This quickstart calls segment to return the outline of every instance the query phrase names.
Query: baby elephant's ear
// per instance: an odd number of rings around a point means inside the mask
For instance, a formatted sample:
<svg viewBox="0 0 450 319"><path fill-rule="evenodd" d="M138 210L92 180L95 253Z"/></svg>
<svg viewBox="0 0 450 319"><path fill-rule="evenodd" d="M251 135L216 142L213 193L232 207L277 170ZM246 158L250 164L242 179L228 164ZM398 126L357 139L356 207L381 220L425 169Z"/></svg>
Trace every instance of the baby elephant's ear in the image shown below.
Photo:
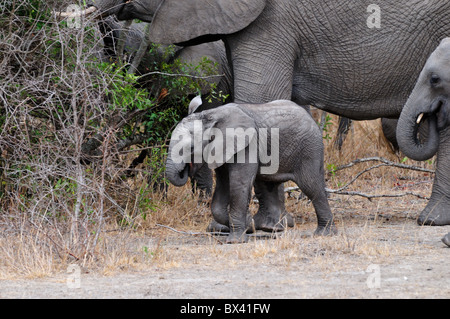
<svg viewBox="0 0 450 319"><path fill-rule="evenodd" d="M211 129L211 133L215 136L205 148L204 155L210 169L215 169L221 166L225 163L233 160L235 155L237 155L236 161L239 163L246 163L250 161L257 162L257 134L255 120L239 108L240 107L227 105L228 106L219 107L215 113L218 117L214 125ZM245 156L245 150L251 145L249 158Z"/></svg>
<svg viewBox="0 0 450 319"><path fill-rule="evenodd" d="M259 16L263 10L266 4L266 0L163 0L154 16L151 27L150 40L155 43L166 44L173 44L187 42L201 36L210 35L221 35L232 34L245 28Z"/></svg>

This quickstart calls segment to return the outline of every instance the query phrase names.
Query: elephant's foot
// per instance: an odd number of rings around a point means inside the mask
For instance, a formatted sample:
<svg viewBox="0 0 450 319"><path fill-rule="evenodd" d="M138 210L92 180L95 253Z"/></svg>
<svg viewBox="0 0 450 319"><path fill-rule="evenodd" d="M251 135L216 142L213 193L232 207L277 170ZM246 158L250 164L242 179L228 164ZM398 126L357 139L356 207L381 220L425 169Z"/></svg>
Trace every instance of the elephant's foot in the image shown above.
<svg viewBox="0 0 450 319"><path fill-rule="evenodd" d="M229 227L218 222L213 219L208 226L206 230L206 232L217 233L230 233L230 229ZM250 222L250 227L247 229L246 233L251 234L249 233L254 233L255 231L254 221L252 219Z"/></svg>
<svg viewBox="0 0 450 319"><path fill-rule="evenodd" d="M257 213L253 218L255 223L255 230L262 230L268 232L277 232L284 231L286 228L295 226L294 220L291 214L284 212L279 219L273 217L268 214Z"/></svg>
<svg viewBox="0 0 450 319"><path fill-rule="evenodd" d="M230 228L227 226L219 223L213 219L208 226L206 230L206 232L224 233L228 233L230 232Z"/></svg>
<svg viewBox="0 0 450 319"><path fill-rule="evenodd" d="M232 231L228 236L225 243L230 244L247 243L248 241L248 237L246 231Z"/></svg>
<svg viewBox="0 0 450 319"><path fill-rule="evenodd" d="M450 233L449 233L446 235L441 239L443 243L450 247Z"/></svg>
<svg viewBox="0 0 450 319"><path fill-rule="evenodd" d="M446 196L442 196L437 200L433 200L433 196L432 198L426 207L419 216L417 221L419 225L442 226L446 225L450 225L450 209L449 200Z"/></svg>
<svg viewBox="0 0 450 319"><path fill-rule="evenodd" d="M294 227L295 225L294 219L292 215L286 211L282 213L281 218L284 219L285 219L287 227Z"/></svg>
<svg viewBox="0 0 450 319"><path fill-rule="evenodd" d="M444 243L448 246L450 247L450 233L449 233L442 238L443 243Z"/></svg>
<svg viewBox="0 0 450 319"><path fill-rule="evenodd" d="M246 218L245 223L240 224L238 219L236 222L237 222L234 227L230 227L230 233L227 238L226 241L227 244L231 244L244 243L248 242L248 238L247 233L251 233L255 231L254 221L251 215L247 214ZM231 218L230 223L234 220L232 219Z"/></svg>
<svg viewBox="0 0 450 319"><path fill-rule="evenodd" d="M332 236L337 234L338 232L337 227L333 224L325 226L318 226L314 233L314 236Z"/></svg>

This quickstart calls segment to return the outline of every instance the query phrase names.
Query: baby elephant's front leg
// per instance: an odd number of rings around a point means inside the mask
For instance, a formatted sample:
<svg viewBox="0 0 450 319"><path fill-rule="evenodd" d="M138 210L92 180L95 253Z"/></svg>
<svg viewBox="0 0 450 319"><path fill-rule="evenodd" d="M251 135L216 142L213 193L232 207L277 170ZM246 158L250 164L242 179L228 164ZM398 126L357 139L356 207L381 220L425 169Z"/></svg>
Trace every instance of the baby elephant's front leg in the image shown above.
<svg viewBox="0 0 450 319"><path fill-rule="evenodd" d="M253 219L248 209L250 200L253 181L253 174L247 171L243 172L240 170L230 170L230 202L229 219L230 233L227 239L226 243L243 243L248 241L247 230L254 227Z"/></svg>

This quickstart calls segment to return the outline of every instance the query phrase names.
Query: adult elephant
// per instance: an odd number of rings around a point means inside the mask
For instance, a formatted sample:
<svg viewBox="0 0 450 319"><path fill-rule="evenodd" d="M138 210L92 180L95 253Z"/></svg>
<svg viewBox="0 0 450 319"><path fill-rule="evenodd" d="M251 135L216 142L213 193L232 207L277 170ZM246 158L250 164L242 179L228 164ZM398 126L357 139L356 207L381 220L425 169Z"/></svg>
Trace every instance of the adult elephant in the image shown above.
<svg viewBox="0 0 450 319"><path fill-rule="evenodd" d="M211 93L211 85L214 84L217 92L221 92L223 96L231 95L231 88L232 84L231 73L227 60L225 47L223 41L216 41L187 47L175 46L173 55L165 54L168 46L162 45L154 52L151 53L147 50L136 69L139 74L144 74L148 72L148 66L160 62L170 63L177 58L183 66L187 65L192 66L192 70L188 70L190 76L206 77L205 84L201 88L201 94L206 96ZM117 21L115 17L110 16L99 21L98 26L103 36L104 48L104 54L106 58L118 58L118 50L121 33L125 31L124 23ZM141 44L146 41L148 46L152 45L145 37L145 27L146 23L137 23L133 22L128 28L124 48L131 61L138 51ZM205 101L199 111L219 106L225 102L219 98L211 98L211 101ZM205 57L211 64L210 69L205 70L194 68L204 61ZM193 90L189 94L195 96L200 92ZM181 94L178 92L173 92L173 94ZM215 76L210 76L213 72ZM182 73L183 69L178 71Z"/></svg>
<svg viewBox="0 0 450 319"><path fill-rule="evenodd" d="M438 153L437 162L437 173L433 187L433 195L424 211L420 215L418 220L419 224L450 225L450 215L447 208L450 203L450 193L448 175L450 171L450 149L442 146L447 146L450 138L450 38L445 38L428 59L402 112L397 127L397 137L400 148L407 156L416 160L426 160ZM425 137L418 134L422 126L426 126L428 131Z"/></svg>
<svg viewBox="0 0 450 319"><path fill-rule="evenodd" d="M381 117L398 118L418 75L428 56L444 36L450 32L448 17L450 13L450 2L446 0L425 1L421 0L379 0L375 6L372 0L326 0L320 1L304 0L148 0L91 0L89 4L102 13L116 14L119 19L137 18L151 23L151 41L158 43L174 43L193 44L221 39L225 40L234 78L234 98L235 102L262 103L279 99L291 99L301 105L312 105L329 112L357 120L368 120ZM443 196L433 190L431 201L436 202L448 223L450 212L450 203L438 200ZM441 187L450 192L450 172L437 168L436 180L442 180ZM440 150L450 149L450 138L441 137ZM436 220L435 216L429 214L424 222Z"/></svg>
<svg viewBox="0 0 450 319"><path fill-rule="evenodd" d="M207 85L201 86L201 93L206 96L210 95L211 84L215 84L217 92L221 92L222 96L227 96L231 95L231 72L228 64L224 45L222 41L216 41L187 47L174 47L174 56L165 54L168 46L161 45L156 52L151 53L147 50L141 61L137 66L137 73L142 74L148 73L148 66L153 64L157 61L161 62L170 63L175 59L179 59L182 65L193 65L190 75L195 76L203 76L207 78ZM112 58L114 59L118 58L118 50L121 33L125 31L126 27L114 17L109 16L98 21L99 28L103 36L104 50L104 58L108 59ZM146 41L150 45L145 37L145 27L146 23L137 23L133 22L128 28L124 46L125 52L131 61L138 51L141 44ZM201 195L211 196L213 183L211 170L206 166L200 168L192 178L193 191L199 190ZM214 97L206 100L194 110L198 112L219 106L224 103L223 99ZM211 69L215 67L215 70L207 70L206 72L214 71L217 76L213 77L208 77L208 73L204 74L194 68L206 58L212 63ZM140 164L145 158L147 152L145 149L138 158ZM196 90L189 93L194 96L199 93ZM171 94L179 95L179 92L171 92ZM93 153L96 150L89 150ZM189 113L194 112L189 109ZM95 144L99 147L99 142ZM180 73L184 72L180 69Z"/></svg>

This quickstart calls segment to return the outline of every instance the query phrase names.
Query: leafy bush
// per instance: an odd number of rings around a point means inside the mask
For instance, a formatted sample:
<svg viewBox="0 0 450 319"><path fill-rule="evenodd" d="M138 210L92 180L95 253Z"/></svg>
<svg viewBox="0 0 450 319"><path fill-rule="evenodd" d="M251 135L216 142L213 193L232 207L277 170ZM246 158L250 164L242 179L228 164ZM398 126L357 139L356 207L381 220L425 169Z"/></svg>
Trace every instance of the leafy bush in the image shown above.
<svg viewBox="0 0 450 319"><path fill-rule="evenodd" d="M92 254L107 221L118 217L132 225L132 218L138 214L145 215L152 211L152 189L148 184L160 180L164 170L165 147L173 126L187 113L188 92L200 91L201 87L210 84L179 74L197 68L213 73L215 66L205 60L198 66L182 65L178 60L171 63L156 62L148 67L148 74L142 77L129 74L120 61L113 63L103 61L99 34L94 23L87 22L79 29L67 27L67 23L55 20L51 12L54 4L62 5L60 1L12 1L5 2L0 8L0 78L5 79L0 85L0 227L6 231L22 231L26 227L44 232L47 238L52 238L50 245L59 252L69 250L79 257ZM146 171L140 173L145 176L137 183L130 183L126 180L136 173L135 164L148 154ZM137 197L143 205L132 205ZM165 54L173 54L170 47Z"/></svg>

